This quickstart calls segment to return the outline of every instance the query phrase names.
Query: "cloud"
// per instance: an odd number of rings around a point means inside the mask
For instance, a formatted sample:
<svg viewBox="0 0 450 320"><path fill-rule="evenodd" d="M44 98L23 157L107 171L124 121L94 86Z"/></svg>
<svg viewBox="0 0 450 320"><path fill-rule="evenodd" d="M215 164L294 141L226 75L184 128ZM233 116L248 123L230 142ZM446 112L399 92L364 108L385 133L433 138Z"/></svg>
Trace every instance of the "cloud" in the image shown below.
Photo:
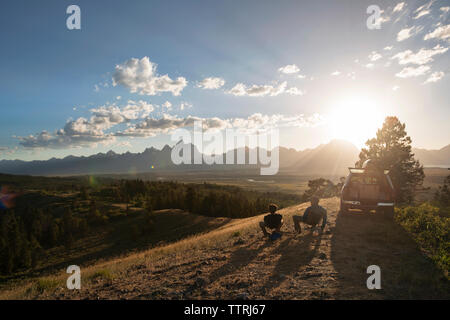
<svg viewBox="0 0 450 320"><path fill-rule="evenodd" d="M17 137L21 146L31 149L62 149L80 147L93 147L98 143L107 144L116 143L119 137L148 137L170 133L174 130L193 126L196 121L202 121L203 129L207 131L212 130L220 130L228 128L233 128L245 131L265 130L270 128L315 126L322 123L323 117L316 113L306 118L303 114L297 115L265 115L257 113L245 118L222 119L218 117L204 118L190 115L185 117L181 117L164 113L158 119L149 115L142 119L142 114L129 113L128 118L138 118L138 122L128 124L127 128L106 133L105 130L115 126L121 121L127 120L114 117L126 108L100 108L90 110L94 114L90 119L82 118L67 121L64 127L52 134L45 130L37 134L24 137Z"/></svg>
<svg viewBox="0 0 450 320"><path fill-rule="evenodd" d="M423 5L417 8L414 12L417 13L419 12L430 8L434 0L430 1L430 2Z"/></svg>
<svg viewBox="0 0 450 320"><path fill-rule="evenodd" d="M289 116L280 114L268 115L264 115L260 113L256 113L246 118L235 118L229 120L231 127L247 131L260 130L264 130L273 128L290 127L313 127L321 124L324 120L323 116L316 113L306 118L303 114Z"/></svg>
<svg viewBox="0 0 450 320"><path fill-rule="evenodd" d="M167 101L161 105L163 109L165 109L169 111L172 110L172 103L171 103L168 101Z"/></svg>
<svg viewBox="0 0 450 320"><path fill-rule="evenodd" d="M6 147L0 147L0 154L6 155L10 155L9 156L14 154L18 151L18 147L16 145L14 148Z"/></svg>
<svg viewBox="0 0 450 320"><path fill-rule="evenodd" d="M292 65L287 65L279 68L278 71L285 74L289 74L298 73L300 71L299 67L294 64L290 64Z"/></svg>
<svg viewBox="0 0 450 320"><path fill-rule="evenodd" d="M370 69L374 68L374 64L373 63L369 63L364 66L369 69Z"/></svg>
<svg viewBox="0 0 450 320"><path fill-rule="evenodd" d="M382 58L382 55L376 52L377 51L372 51L371 55L370 53L368 57L370 61L376 61Z"/></svg>
<svg viewBox="0 0 450 320"><path fill-rule="evenodd" d="M428 66L422 66L424 65L417 67L408 67L404 68L401 72L397 73L396 76L402 78L415 77L423 75L427 73L430 69L430 67Z"/></svg>
<svg viewBox="0 0 450 320"><path fill-rule="evenodd" d="M204 79L197 84L197 87L204 89L217 89L221 87L225 84L225 80L221 78L217 77L209 77Z"/></svg>
<svg viewBox="0 0 450 320"><path fill-rule="evenodd" d="M417 13L418 14L414 17L413 18L413 19L417 19L421 17L429 14L430 12L430 10L426 9L423 10Z"/></svg>
<svg viewBox="0 0 450 320"><path fill-rule="evenodd" d="M100 131L99 135L91 131L83 132L76 129L85 129L89 127L87 119L79 119L75 122L67 124L67 132L63 129L58 130L54 135L44 130L40 133L35 135L31 135L24 137L15 137L20 141L19 143L22 147L36 149L36 148L57 149L61 149L75 147L89 147L94 145L97 143L102 143L106 144L112 142L116 139L110 135L105 134ZM76 132L80 132L80 134L71 134Z"/></svg>
<svg viewBox="0 0 450 320"><path fill-rule="evenodd" d="M296 87L292 87L286 90L287 95L288 94L293 95L303 95L305 94L304 91L303 91Z"/></svg>
<svg viewBox="0 0 450 320"><path fill-rule="evenodd" d="M433 61L432 57L436 55L445 53L449 49L438 45L431 49L427 49L423 48L416 53L414 53L410 50L403 51L396 54L390 59L398 59L398 63L401 65L408 64L414 64L421 65L426 64Z"/></svg>
<svg viewBox="0 0 450 320"><path fill-rule="evenodd" d="M450 7L448 6L446 7L441 7L440 10L441 11L445 13L450 11Z"/></svg>
<svg viewBox="0 0 450 320"><path fill-rule="evenodd" d="M402 41L410 37L411 35L411 31L415 28L413 27L409 28L406 28L401 30L397 35L397 41Z"/></svg>
<svg viewBox="0 0 450 320"><path fill-rule="evenodd" d="M380 16L377 20L376 23L376 25L380 26L384 23L390 21L391 18L388 16L383 16L384 12L384 10L380 10Z"/></svg>
<svg viewBox="0 0 450 320"><path fill-rule="evenodd" d="M98 108L90 110L95 117L100 118L104 118L108 120L111 124L116 124L133 120L146 117L155 110L154 106L146 102L141 100L137 101L129 100L126 106L119 108L115 104L107 106L102 106Z"/></svg>
<svg viewBox="0 0 450 320"><path fill-rule="evenodd" d="M384 47L384 50L389 51L393 49L393 46L388 46Z"/></svg>
<svg viewBox="0 0 450 320"><path fill-rule="evenodd" d="M392 87L393 92L394 91L397 91L400 87L395 85L395 86Z"/></svg>
<svg viewBox="0 0 450 320"><path fill-rule="evenodd" d="M136 101L129 100L127 105L121 108L115 105L110 105L102 106L90 110L92 115L89 119L82 117L75 120L68 120L63 128L51 133L45 130L37 134L24 137L14 137L19 140L19 144L26 148L41 148L58 149L76 147L90 147L96 145L97 143L108 144L116 141L113 133L105 133L105 131L119 124L145 118L154 110L154 106L144 101Z"/></svg>
<svg viewBox="0 0 450 320"><path fill-rule="evenodd" d="M195 121L201 121L205 131L216 130L220 130L228 128L232 128L247 132L259 130L266 130L271 128L315 126L322 123L323 117L316 113L306 118L303 114L290 116L278 114L272 115L264 115L260 113L256 113L246 118L240 118L222 119L217 117L209 118L204 118L193 116L188 116L183 118L166 114L163 114L162 118L157 119L149 117L140 123L123 131L116 132L115 136L138 137L145 137L154 136L160 134L168 134L177 129L192 127Z"/></svg>
<svg viewBox="0 0 450 320"><path fill-rule="evenodd" d="M403 10L406 5L406 3L405 2L401 2L399 3L394 7L393 12L398 12Z"/></svg>
<svg viewBox="0 0 450 320"><path fill-rule="evenodd" d="M267 85L253 85L248 87L242 83L236 84L233 88L228 91L228 93L237 96L250 96L254 97L271 96L276 96L280 94L285 92L287 84L287 82L283 82L277 86Z"/></svg>
<svg viewBox="0 0 450 320"><path fill-rule="evenodd" d="M422 26L418 26L414 27L414 26L410 28L405 28L400 31L399 32L397 35L397 41L402 41L407 39L421 31L423 28Z"/></svg>
<svg viewBox="0 0 450 320"><path fill-rule="evenodd" d="M182 102L180 105L180 110L183 110L192 108L194 106L190 103L186 102Z"/></svg>
<svg viewBox="0 0 450 320"><path fill-rule="evenodd" d="M336 76L340 75L341 72L336 70L337 71L332 72L331 74L332 76Z"/></svg>
<svg viewBox="0 0 450 320"><path fill-rule="evenodd" d="M172 80L167 74L161 76L156 73L157 65L150 61L148 57L143 57L142 59L132 58L119 65L116 65L114 74L113 75L113 86L121 85L129 89L133 93L139 92L137 93L144 95L155 95L164 92L170 92L175 96L179 96L181 92L187 84L187 80L183 77L179 77L175 80Z"/></svg>
<svg viewBox="0 0 450 320"><path fill-rule="evenodd" d="M433 31L429 33L424 36L424 40L434 39L434 38L443 40L449 38L450 36L450 23L449 25L441 26L438 27Z"/></svg>
<svg viewBox="0 0 450 320"><path fill-rule="evenodd" d="M424 83L424 84L429 83L433 83L438 81L444 77L444 72L440 71L438 72L436 72L432 73Z"/></svg>

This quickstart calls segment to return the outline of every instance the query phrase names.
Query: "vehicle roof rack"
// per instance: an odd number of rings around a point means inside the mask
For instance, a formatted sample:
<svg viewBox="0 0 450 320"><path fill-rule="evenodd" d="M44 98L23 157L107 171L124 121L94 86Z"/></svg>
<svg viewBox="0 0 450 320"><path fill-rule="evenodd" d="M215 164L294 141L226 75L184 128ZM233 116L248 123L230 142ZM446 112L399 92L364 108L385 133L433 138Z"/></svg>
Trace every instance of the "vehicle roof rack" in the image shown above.
<svg viewBox="0 0 450 320"><path fill-rule="evenodd" d="M349 167L349 171L352 173L362 173L366 172L367 169L365 168L359 168ZM387 169L383 170L384 171L382 172L386 175L391 171Z"/></svg>

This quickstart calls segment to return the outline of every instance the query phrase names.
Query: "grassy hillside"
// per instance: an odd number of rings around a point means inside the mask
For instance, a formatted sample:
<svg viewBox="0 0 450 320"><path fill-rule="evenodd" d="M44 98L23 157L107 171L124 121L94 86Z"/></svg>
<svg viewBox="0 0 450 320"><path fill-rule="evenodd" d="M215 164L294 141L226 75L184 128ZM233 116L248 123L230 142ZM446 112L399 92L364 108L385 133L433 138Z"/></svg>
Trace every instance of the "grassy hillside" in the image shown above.
<svg viewBox="0 0 450 320"><path fill-rule="evenodd" d="M307 203L280 210L285 219L284 234L280 240L273 243L263 239L257 225L262 216L226 221L215 230L187 238L177 242L90 265L81 265L82 275L82 290L70 291L65 288L66 275L63 268L51 276L24 281L2 289L0 298L53 299L220 299L386 299L450 299L449 283L442 271L424 254L411 237L402 227L376 214L338 214L338 198L322 200L322 205L329 211L329 223L326 232L320 236L314 235L308 229L298 236L294 233L291 216L303 212ZM366 286L366 268L373 264L379 265L382 271L382 290L368 290Z"/></svg>

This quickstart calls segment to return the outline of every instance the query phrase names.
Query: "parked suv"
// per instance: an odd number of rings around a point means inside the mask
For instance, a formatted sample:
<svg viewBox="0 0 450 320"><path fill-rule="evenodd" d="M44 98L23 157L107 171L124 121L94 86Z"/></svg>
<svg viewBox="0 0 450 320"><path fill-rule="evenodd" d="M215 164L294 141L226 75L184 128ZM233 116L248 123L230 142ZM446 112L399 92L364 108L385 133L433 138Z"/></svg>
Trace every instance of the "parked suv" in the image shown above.
<svg viewBox="0 0 450 320"><path fill-rule="evenodd" d="M378 212L382 212L387 216L392 217L394 212L395 191L391 180L389 176L389 170L381 170L375 167L370 160L366 160L361 168L349 168L350 172L346 179L341 192L341 201L340 208L342 213L349 212L350 209L358 209L364 212L368 212L375 209Z"/></svg>

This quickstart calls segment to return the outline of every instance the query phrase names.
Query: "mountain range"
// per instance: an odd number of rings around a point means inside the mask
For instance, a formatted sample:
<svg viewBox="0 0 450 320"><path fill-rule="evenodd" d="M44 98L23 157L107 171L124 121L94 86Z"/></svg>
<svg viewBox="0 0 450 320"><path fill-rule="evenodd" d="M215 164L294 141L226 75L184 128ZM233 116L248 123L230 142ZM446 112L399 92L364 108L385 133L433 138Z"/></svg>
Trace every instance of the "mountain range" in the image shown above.
<svg viewBox="0 0 450 320"><path fill-rule="evenodd" d="M166 145L161 149L150 147L139 153L132 153L128 152L121 154L110 151L106 153L99 153L89 156L68 156L62 159L52 158L48 160L23 161L19 160L0 160L0 173L36 175L68 175L91 174L140 173L154 171L171 171L180 172L190 170L218 170L255 169L260 165L210 165L206 164L186 165L175 165L171 159L172 147ZM353 166L358 158L359 149L349 142L342 140L334 140L314 148L299 151L291 148L279 147L280 170L292 171L301 174L339 175L347 173L347 168ZM438 150L412 149L418 159L426 166L444 166L450 164L450 145ZM251 149L245 148L246 162L247 164ZM189 145L192 155L198 151L193 145ZM226 153L234 153L234 159L236 159L237 150L231 150ZM222 155L224 160L226 155Z"/></svg>
<svg viewBox="0 0 450 320"><path fill-rule="evenodd" d="M416 148L412 150L417 160L418 158L420 162L428 167L438 166L436 167L450 167L450 144L438 150L431 150Z"/></svg>

